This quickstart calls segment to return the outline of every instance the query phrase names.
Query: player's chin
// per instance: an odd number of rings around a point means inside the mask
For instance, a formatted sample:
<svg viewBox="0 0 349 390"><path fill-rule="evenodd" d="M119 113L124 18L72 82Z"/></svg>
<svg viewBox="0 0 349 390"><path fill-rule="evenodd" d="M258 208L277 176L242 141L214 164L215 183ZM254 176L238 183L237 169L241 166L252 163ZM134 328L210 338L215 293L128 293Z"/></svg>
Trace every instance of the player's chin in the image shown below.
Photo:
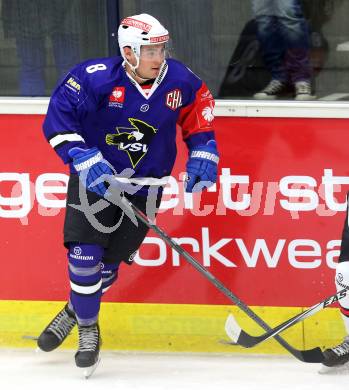
<svg viewBox="0 0 349 390"><path fill-rule="evenodd" d="M152 77L154 78L158 76L160 71L160 68L153 68L151 69Z"/></svg>

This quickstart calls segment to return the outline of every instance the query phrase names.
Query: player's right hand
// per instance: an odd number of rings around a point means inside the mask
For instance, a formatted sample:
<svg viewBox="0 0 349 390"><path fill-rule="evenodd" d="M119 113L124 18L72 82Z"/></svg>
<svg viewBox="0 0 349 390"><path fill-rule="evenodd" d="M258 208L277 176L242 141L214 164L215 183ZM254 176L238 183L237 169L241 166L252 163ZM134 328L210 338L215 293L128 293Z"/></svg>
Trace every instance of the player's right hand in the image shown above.
<svg viewBox="0 0 349 390"><path fill-rule="evenodd" d="M114 176L114 172L110 163L104 159L102 153L95 147L88 149L84 149L77 147L69 149L68 154L72 159L73 165L79 176L80 181L85 187L87 189L94 192L103 197L108 189L107 183L111 181Z"/></svg>

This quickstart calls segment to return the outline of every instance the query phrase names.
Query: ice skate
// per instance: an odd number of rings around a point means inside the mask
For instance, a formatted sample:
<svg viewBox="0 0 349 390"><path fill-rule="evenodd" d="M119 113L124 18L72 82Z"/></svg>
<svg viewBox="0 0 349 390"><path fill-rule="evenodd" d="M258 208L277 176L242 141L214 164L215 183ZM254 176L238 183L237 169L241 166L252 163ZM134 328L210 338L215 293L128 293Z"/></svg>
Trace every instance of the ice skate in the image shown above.
<svg viewBox="0 0 349 390"><path fill-rule="evenodd" d="M37 344L40 350L47 352L49 352L55 349L62 344L73 328L76 324L76 320L74 312L72 312L69 308L67 303L64 308L59 312L45 329L40 335L37 341Z"/></svg>
<svg viewBox="0 0 349 390"><path fill-rule="evenodd" d="M325 359L322 364L322 366L319 373L323 374L328 373L335 373L344 372L349 373L349 336L346 336L342 343L332 348L328 348L323 352Z"/></svg>
<svg viewBox="0 0 349 390"><path fill-rule="evenodd" d="M87 379L91 376L97 367L100 361L99 353L101 340L100 337L100 330L98 324L94 324L90 326L84 326L78 325L79 335L79 347L77 352L75 355L75 360L77 367L82 368L84 377Z"/></svg>

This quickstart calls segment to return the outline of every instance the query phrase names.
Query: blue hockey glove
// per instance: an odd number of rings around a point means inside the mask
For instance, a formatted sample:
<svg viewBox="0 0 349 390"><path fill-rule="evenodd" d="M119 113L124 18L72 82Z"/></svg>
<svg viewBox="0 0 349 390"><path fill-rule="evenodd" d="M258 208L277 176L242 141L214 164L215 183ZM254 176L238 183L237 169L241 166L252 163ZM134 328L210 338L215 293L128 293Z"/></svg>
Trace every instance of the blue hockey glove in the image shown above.
<svg viewBox="0 0 349 390"><path fill-rule="evenodd" d="M186 192L197 192L201 191L205 188L208 188L216 182L217 178L217 168L219 157L215 141L211 140L205 145L200 145L192 149L191 149L186 167L187 175Z"/></svg>
<svg viewBox="0 0 349 390"><path fill-rule="evenodd" d="M89 190L94 192L103 197L107 190L107 185L103 178L107 179L114 175L114 173L110 165L103 157L102 153L95 147L88 149L83 149L78 147L74 147L68 151L69 156L73 159L73 165L79 176L79 178L83 185Z"/></svg>

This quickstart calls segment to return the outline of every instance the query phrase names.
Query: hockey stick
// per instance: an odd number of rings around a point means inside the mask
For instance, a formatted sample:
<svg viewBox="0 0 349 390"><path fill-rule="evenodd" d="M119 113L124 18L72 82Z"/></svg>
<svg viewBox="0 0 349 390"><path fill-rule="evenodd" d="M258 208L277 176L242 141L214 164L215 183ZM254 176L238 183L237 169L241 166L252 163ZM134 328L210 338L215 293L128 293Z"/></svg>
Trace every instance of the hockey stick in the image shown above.
<svg viewBox="0 0 349 390"><path fill-rule="evenodd" d="M202 265L196 260L152 221L139 209L125 198L121 198L121 204L120 206L123 210L131 208L138 219L151 229L172 248L181 255L197 270L204 276L228 298L233 302L253 320L266 331L270 331L271 328L254 312L243 302L225 286L212 274ZM318 363L324 361L324 356L320 348L318 347L308 350L300 350L296 349L287 343L284 339L277 335L273 337L287 350L296 358L301 361L309 363Z"/></svg>
<svg viewBox="0 0 349 390"><path fill-rule="evenodd" d="M253 347L266 340L277 335L281 332L302 321L334 303L347 296L348 290L344 288L337 293L316 304L305 311L289 319L259 336L252 336L244 331L238 324L233 316L229 315L226 322L225 327L226 332L229 337L236 343L247 348Z"/></svg>

